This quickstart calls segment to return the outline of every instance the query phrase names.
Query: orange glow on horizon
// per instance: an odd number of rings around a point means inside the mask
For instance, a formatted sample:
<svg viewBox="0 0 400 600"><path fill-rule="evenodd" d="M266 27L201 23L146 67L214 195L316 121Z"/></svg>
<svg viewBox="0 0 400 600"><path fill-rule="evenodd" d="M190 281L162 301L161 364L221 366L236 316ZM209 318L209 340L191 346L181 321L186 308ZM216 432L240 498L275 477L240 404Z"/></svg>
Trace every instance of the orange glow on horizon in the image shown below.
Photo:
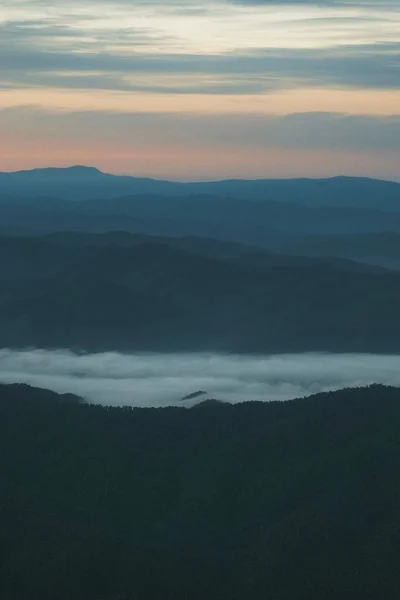
<svg viewBox="0 0 400 600"><path fill-rule="evenodd" d="M282 115L297 112L335 112L356 115L392 116L400 113L400 90L381 90L369 89L365 90L330 88L303 88L273 92L267 94L251 95L152 94L105 91L35 89L6 90L0 91L0 108L32 106L45 110L68 111L154 112L217 113L262 113L274 115Z"/></svg>
<svg viewBox="0 0 400 600"><path fill-rule="evenodd" d="M144 177L186 181L234 178L248 178L327 177L339 175L367 176L390 179L396 179L395 175L398 171L398 157L388 152L348 152L328 150L298 150L275 147L245 151L240 148L233 148L229 151L211 147L193 148L189 153L185 147L163 145L142 147L134 149L124 145L112 148L106 143L94 143L89 141L75 145L71 143L67 145L47 140L41 147L33 141L5 139L7 153L1 157L1 170L9 171L52 166L64 167L79 164L94 166L106 172Z"/></svg>

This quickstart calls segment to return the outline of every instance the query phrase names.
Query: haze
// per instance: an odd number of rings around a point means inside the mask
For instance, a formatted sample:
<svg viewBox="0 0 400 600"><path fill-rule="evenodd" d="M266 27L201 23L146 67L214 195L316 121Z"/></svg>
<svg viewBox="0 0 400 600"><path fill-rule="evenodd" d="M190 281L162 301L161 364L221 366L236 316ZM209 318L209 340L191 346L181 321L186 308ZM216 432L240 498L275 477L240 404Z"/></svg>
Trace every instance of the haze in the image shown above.
<svg viewBox="0 0 400 600"><path fill-rule="evenodd" d="M325 391L378 383L390 385L400 385L400 356L349 354L302 354L266 356L248 356L213 354L144 354L130 355L111 352L99 354L77 354L63 350L55 351L33 350L15 351L3 348L0 352L0 381L4 383L25 383L59 392L75 393L91 403L148 407L153 406L158 407L170 405L190 406L201 400L212 398L228 402L286 400ZM206 392L196 400L182 401L183 397L201 391Z"/></svg>

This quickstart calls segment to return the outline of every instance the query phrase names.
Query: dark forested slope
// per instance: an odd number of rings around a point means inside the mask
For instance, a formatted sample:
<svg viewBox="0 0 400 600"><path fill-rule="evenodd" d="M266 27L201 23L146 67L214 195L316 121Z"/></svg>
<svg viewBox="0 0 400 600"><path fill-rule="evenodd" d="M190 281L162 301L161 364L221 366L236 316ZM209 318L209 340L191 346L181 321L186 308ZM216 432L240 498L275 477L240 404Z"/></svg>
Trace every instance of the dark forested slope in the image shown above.
<svg viewBox="0 0 400 600"><path fill-rule="evenodd" d="M233 406L208 401L189 410L182 408L153 409L103 408L81 404L74 399L58 401L48 393L23 386L0 387L0 597L12 600L103 600L216 599L283 600L322 598L329 600L397 599L400 590L397 571L400 540L400 395L399 390L381 386L330 393L285 403L246 403Z"/></svg>
<svg viewBox="0 0 400 600"><path fill-rule="evenodd" d="M303 260L260 255L223 259L185 250L161 242L139 244L133 247L109 245L56 244L42 240L16 238L0 240L0 347L21 347L29 346L78 348L89 350L153 350L162 351L205 350L247 352L280 352L318 350L390 352L400 350L400 317L396 301L400 294L400 274L370 270L337 261Z"/></svg>

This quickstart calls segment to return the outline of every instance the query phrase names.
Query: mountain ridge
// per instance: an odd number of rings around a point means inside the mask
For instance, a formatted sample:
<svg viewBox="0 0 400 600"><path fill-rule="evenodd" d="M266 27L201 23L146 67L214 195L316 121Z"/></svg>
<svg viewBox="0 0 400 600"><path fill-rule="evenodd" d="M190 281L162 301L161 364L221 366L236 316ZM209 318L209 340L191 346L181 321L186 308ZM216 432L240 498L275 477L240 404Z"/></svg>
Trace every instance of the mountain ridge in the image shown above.
<svg viewBox="0 0 400 600"><path fill-rule="evenodd" d="M95 166L89 165L72 164L67 166L60 167L56 166L41 167L8 171L0 171L0 176L5 175L11 175L16 176L30 174L49 174L54 173L65 174L84 173L96 175L106 175L112 177L124 177L136 180L143 180L176 183L184 185L232 182L230 183L245 182L263 182L267 181L276 182L287 182L318 181L322 182L337 181L377 181L387 183L400 183L399 181L366 176L348 175L341 175L341 174L324 177L300 176L302 177L281 177L275 178L269 177L237 178L233 177L217 179L184 181L180 180L161 179L156 177L146 177L125 173L114 173L103 170Z"/></svg>
<svg viewBox="0 0 400 600"><path fill-rule="evenodd" d="M378 207L400 210L400 183L364 177L339 176L327 178L301 178L275 179L271 178L245 179L225 179L213 181L181 182L126 175L108 174L96 168L76 165L62 168L55 167L0 173L0 190L3 194L36 196L45 195L71 199L106 198L135 194L155 194L163 196L184 196L203 193L207 194L265 201L276 200L309 204Z"/></svg>
<svg viewBox="0 0 400 600"><path fill-rule="evenodd" d="M276 257L262 254L224 257L209 254L202 244L196 249L196 242L191 241L185 248L157 241L130 246L106 245L99 246L74 244L56 244L28 238L4 238L0 243L1 266L0 273L0 347L76 348L86 350L157 351L217 351L247 353L321 351L345 351L387 353L400 351L400 318L392 298L400 296L400 273L332 261Z"/></svg>

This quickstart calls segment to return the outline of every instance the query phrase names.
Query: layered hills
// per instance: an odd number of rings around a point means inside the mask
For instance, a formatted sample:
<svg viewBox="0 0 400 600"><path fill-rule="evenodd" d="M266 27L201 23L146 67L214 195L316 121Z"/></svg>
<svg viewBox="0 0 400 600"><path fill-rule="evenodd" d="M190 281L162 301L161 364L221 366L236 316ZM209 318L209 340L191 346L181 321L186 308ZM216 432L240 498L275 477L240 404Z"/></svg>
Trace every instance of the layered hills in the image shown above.
<svg viewBox="0 0 400 600"><path fill-rule="evenodd" d="M13 173L0 174L0 234L17 236L36 235L62 231L101 233L123 231L138 234L165 237L195 236L233 242L291 255L334 256L391 268L399 268L397 237L400 233L400 184L376 180L341 177L323 180L277 180L233 181L188 184L139 179L105 174L93 168L75 167L67 169L47 169Z"/></svg>
<svg viewBox="0 0 400 600"><path fill-rule="evenodd" d="M399 202L400 184L394 182L354 177L336 177L325 179L268 179L183 183L109 174L92 167L75 166L67 168L52 168L6 173L0 173L0 188L5 195L38 197L42 195L73 199L104 198L131 195L181 196L208 195L254 200L291 202L320 206L341 206L371 208L400 212Z"/></svg>
<svg viewBox="0 0 400 600"><path fill-rule="evenodd" d="M398 352L400 323L396 307L400 289L398 239L400 235L399 184L366 179L336 178L325 180L265 180L183 184L109 175L92 168L75 167L0 174L0 275L0 345L15 347L35 346L77 348L91 350L205 350L247 352L285 352L320 350L374 352Z"/></svg>
<svg viewBox="0 0 400 600"><path fill-rule="evenodd" d="M105 236L62 234L36 238L0 238L0 308L0 345L4 347L61 347L89 350L119 350L271 352L322 351L393 352L399 351L400 319L395 299L400 295L400 274L343 260L284 256L265 253L254 249L213 240L195 239L167 240L121 235L120 244L115 233L111 237L113 243Z"/></svg>

